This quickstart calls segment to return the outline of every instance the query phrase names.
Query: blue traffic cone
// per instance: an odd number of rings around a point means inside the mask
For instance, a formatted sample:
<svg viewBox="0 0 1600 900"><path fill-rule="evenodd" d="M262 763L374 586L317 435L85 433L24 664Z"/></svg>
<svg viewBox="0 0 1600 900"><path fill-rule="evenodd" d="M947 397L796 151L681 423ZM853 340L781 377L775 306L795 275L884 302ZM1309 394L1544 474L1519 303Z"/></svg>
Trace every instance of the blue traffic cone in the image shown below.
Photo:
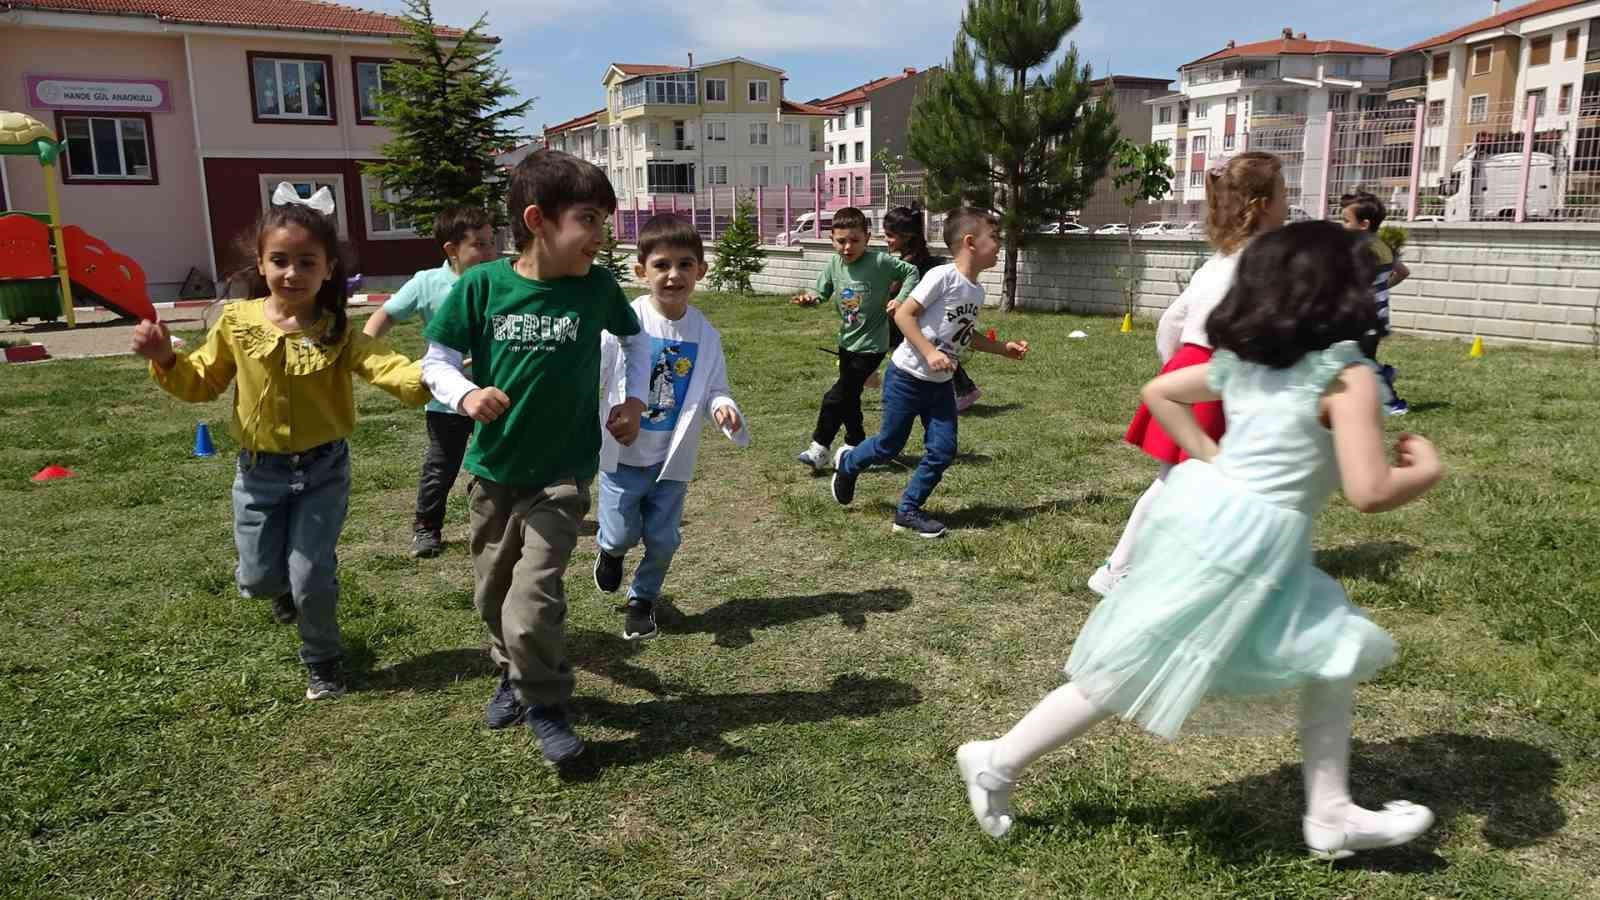
<svg viewBox="0 0 1600 900"><path fill-rule="evenodd" d="M200 458L211 457L217 454L207 423L199 422L196 429L193 455Z"/></svg>

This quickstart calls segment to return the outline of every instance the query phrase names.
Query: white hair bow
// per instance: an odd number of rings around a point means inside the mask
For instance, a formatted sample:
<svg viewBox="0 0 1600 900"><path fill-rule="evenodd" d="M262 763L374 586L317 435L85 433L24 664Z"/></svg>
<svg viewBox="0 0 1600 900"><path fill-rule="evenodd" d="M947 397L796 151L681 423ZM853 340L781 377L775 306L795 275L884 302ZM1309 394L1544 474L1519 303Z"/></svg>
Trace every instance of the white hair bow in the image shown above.
<svg viewBox="0 0 1600 900"><path fill-rule="evenodd" d="M331 190L326 186L319 188L309 199L300 197L296 189L289 182L279 182L271 198L272 205L277 206L296 204L306 206L324 215L332 215L335 211L335 203Z"/></svg>

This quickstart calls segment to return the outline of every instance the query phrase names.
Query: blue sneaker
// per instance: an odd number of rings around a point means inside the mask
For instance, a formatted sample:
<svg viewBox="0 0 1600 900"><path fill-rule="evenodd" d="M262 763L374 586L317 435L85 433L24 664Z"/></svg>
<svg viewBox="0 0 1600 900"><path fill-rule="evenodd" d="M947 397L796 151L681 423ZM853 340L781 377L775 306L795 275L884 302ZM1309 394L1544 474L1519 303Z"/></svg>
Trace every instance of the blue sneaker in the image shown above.
<svg viewBox="0 0 1600 900"><path fill-rule="evenodd" d="M1405 416L1409 411L1409 404L1402 399L1396 398L1387 404L1386 413L1391 416Z"/></svg>
<svg viewBox="0 0 1600 900"><path fill-rule="evenodd" d="M517 697L506 672L502 670L500 674L499 683L495 692L485 709L485 722L490 729L502 729L523 721L527 711L526 707Z"/></svg>
<svg viewBox="0 0 1600 900"><path fill-rule="evenodd" d="M582 753L585 747L584 743L572 728L565 711L559 707L530 706L527 717L530 728L538 739L546 762L551 765L559 765L573 759Z"/></svg>

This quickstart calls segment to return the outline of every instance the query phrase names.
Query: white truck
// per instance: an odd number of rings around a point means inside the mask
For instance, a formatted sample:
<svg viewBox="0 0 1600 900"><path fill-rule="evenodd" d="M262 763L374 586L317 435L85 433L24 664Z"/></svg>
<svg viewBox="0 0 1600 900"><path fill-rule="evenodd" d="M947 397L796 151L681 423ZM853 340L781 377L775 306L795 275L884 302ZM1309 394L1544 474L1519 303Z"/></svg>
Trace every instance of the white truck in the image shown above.
<svg viewBox="0 0 1600 900"><path fill-rule="evenodd" d="M1469 147L1452 168L1449 180L1442 186L1445 197L1445 221L1456 222L1490 219L1510 219L1514 217L1518 193L1521 187L1523 154L1519 152L1487 154L1474 145ZM1543 152L1531 153L1525 216L1530 219L1554 218L1565 202L1565 170L1559 155Z"/></svg>

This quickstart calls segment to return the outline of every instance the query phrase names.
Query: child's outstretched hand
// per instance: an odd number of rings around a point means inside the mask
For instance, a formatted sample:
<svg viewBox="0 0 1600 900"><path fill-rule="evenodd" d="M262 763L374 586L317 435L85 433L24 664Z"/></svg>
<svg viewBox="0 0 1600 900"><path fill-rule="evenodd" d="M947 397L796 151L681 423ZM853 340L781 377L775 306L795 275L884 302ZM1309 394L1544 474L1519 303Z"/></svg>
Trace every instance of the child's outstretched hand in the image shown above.
<svg viewBox="0 0 1600 900"><path fill-rule="evenodd" d="M153 362L162 369L170 368L175 361L176 356L173 350L170 332L163 322L143 320L138 323L133 334L132 343L133 351Z"/></svg>
<svg viewBox="0 0 1600 900"><path fill-rule="evenodd" d="M630 398L611 408L608 414L606 426L608 431L617 442L624 446L631 446L639 434L642 414L645 408L642 402L635 398Z"/></svg>
<svg viewBox="0 0 1600 900"><path fill-rule="evenodd" d="M475 421L486 423L495 421L509 409L510 403L508 396L495 386L475 390L467 394L461 403L462 411Z"/></svg>
<svg viewBox="0 0 1600 900"><path fill-rule="evenodd" d="M806 307L815 306L818 302L818 298L814 295L808 292L802 291L791 298L791 304Z"/></svg>
<svg viewBox="0 0 1600 900"><path fill-rule="evenodd" d="M1395 446L1397 468L1412 469L1427 477L1429 484L1436 483L1443 475L1442 461L1434 444L1424 437L1411 433L1401 433L1397 439Z"/></svg>
<svg viewBox="0 0 1600 900"><path fill-rule="evenodd" d="M955 363L948 355L935 348L932 353L926 357L926 362L930 371L939 372L953 372L956 367Z"/></svg>
<svg viewBox="0 0 1600 900"><path fill-rule="evenodd" d="M732 406L721 406L713 414L713 419L717 426L724 429L730 433L735 433L741 430L743 426L742 420Z"/></svg>
<svg viewBox="0 0 1600 900"><path fill-rule="evenodd" d="M1002 355L1014 360L1022 360L1026 355L1030 346L1027 341L1010 341L1003 344Z"/></svg>

